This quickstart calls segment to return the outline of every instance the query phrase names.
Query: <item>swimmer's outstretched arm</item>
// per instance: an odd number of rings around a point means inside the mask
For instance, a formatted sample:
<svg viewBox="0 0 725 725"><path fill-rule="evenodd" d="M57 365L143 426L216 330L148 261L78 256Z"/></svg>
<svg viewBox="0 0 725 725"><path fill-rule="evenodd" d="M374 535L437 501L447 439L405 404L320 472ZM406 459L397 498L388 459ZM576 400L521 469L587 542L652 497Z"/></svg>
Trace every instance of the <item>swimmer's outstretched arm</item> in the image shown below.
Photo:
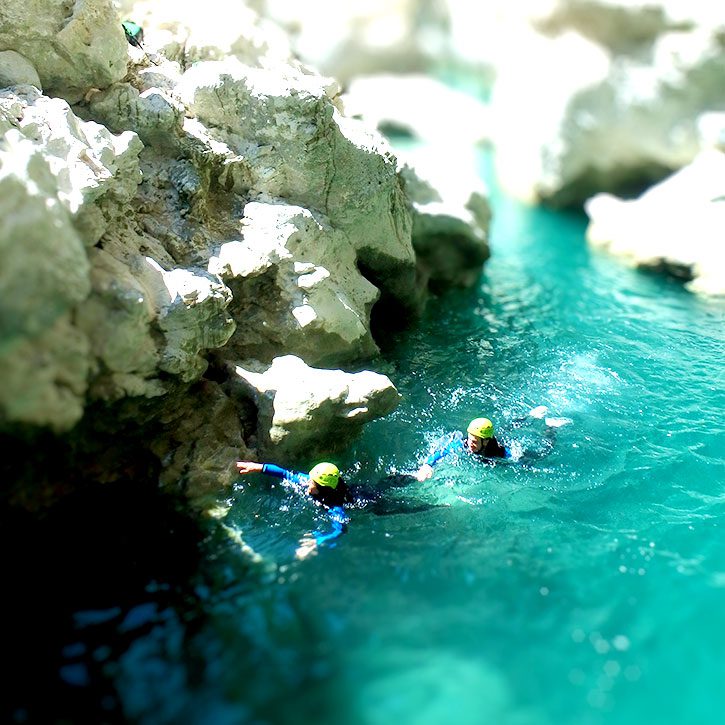
<svg viewBox="0 0 725 725"><path fill-rule="evenodd" d="M421 482L430 479L433 475L433 467L443 458L453 452L463 449L463 441L460 433L453 433L429 455L425 462L414 475L417 480Z"/></svg>
<svg viewBox="0 0 725 725"><path fill-rule="evenodd" d="M263 464L255 462L249 461L237 461L236 466L240 475L245 475L253 473L261 473L263 470Z"/></svg>
<svg viewBox="0 0 725 725"><path fill-rule="evenodd" d="M297 485L306 485L310 482L308 474L290 470L281 467L274 464L264 463L265 464L249 461L237 461L236 466L240 475L245 475L255 473L261 473Z"/></svg>

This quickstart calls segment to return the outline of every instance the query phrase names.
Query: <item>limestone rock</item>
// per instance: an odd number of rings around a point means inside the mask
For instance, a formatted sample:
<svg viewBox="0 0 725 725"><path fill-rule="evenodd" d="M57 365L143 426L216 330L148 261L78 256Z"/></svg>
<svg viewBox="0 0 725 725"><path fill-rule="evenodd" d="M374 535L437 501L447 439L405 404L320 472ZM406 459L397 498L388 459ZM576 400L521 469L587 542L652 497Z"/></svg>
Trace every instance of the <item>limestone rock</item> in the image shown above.
<svg viewBox="0 0 725 725"><path fill-rule="evenodd" d="M51 426L58 430L71 427L81 417L89 365L88 342L71 325L68 314L90 292L89 265L84 247L67 206L59 199L57 179L40 143L36 143L24 134L22 104L2 93L0 100L0 256L0 339L4 340L0 354L0 374L4 380L0 397L0 419Z"/></svg>
<svg viewBox="0 0 725 725"><path fill-rule="evenodd" d="M511 48L524 47L534 62L522 63L513 51L501 62L492 98L497 169L504 188L527 201L547 201L559 205L579 203L599 190L615 191L630 185L651 183L690 162L700 150L697 120L704 111L725 111L725 95L719 80L725 72L725 51L719 26L697 25L697 18L679 25L665 19L640 36L635 54L630 47L633 41L627 40L623 50L612 39L610 48L568 29L553 39L522 30ZM627 13L610 13L607 7L618 3L585 3L591 16L586 25L594 28L599 17L627 19ZM620 26L623 38L627 29Z"/></svg>
<svg viewBox="0 0 725 725"><path fill-rule="evenodd" d="M242 225L242 240L223 243L217 256L211 257L209 271L221 277L232 290L234 299L229 311L240 322L237 333L222 354L225 358L271 360L281 350L297 355L311 364L363 358L378 352L369 329L370 309L378 297L378 290L358 272L355 253L345 236L331 228L324 218L300 207L283 204L253 202L246 205Z"/></svg>
<svg viewBox="0 0 725 725"><path fill-rule="evenodd" d="M19 337L8 343L4 341L0 357L0 423L11 422L51 428L58 433L72 428L83 416L91 356L87 338L72 323L70 313L64 313L48 324L40 333ZM0 280L0 288L5 298L6 289Z"/></svg>
<svg viewBox="0 0 725 725"><path fill-rule="evenodd" d="M151 449L162 463L161 484L167 490L184 494L196 509L219 514L220 492L229 488L238 475L235 465L236 460L251 458L254 454L244 443L238 411L231 399L226 396L219 385L210 381L206 381L181 396L170 397L163 404L159 420L165 431L151 443Z"/></svg>
<svg viewBox="0 0 725 725"><path fill-rule="evenodd" d="M317 454L341 447L357 434L364 423L392 412L397 407L400 395L386 376L367 371L352 374L341 371L310 368L300 359L294 356L277 357L267 369L251 365L238 365L235 369L236 378L234 384L236 394L252 398L258 409L257 444L259 455L281 460L307 459Z"/></svg>
<svg viewBox="0 0 725 725"><path fill-rule="evenodd" d="M333 102L338 90L335 83L315 75L307 75L292 68L277 72L250 68L233 59L222 62L198 63L186 72L177 90L189 113L209 128L217 143L221 142L236 155L229 163L243 164L249 187L235 190L264 198L282 198L292 204L323 213L333 227L346 235L369 279L386 294L396 299L404 306L419 307L419 293L416 286L414 254L410 240L411 226L410 214L396 171L396 162L383 139L371 133L359 122L341 115Z"/></svg>
<svg viewBox="0 0 725 725"><path fill-rule="evenodd" d="M477 172L475 157L464 147L449 145L442 150L435 147L424 147L401 158L400 174L412 204L413 220L413 242L419 270L419 280L424 281L437 293L451 286L470 286L479 278L482 265L490 255L488 237L491 215L486 189ZM455 174L449 173L452 166L457 170Z"/></svg>
<svg viewBox="0 0 725 725"><path fill-rule="evenodd" d="M234 330L234 323L225 310L231 298L228 289L216 278L202 270L176 269L165 271L153 258L129 253L120 260L104 250L94 250L91 256L93 293L77 312L77 323L90 339L94 353L103 364L93 380L92 396L114 401L124 396L156 397L167 392L158 377L161 370L185 382L195 381L206 371L207 363L203 355L208 349L223 346Z"/></svg>
<svg viewBox="0 0 725 725"><path fill-rule="evenodd" d="M342 98L346 115L359 117L384 132L395 132L410 135L431 144L464 146L488 140L490 135L488 110L484 104L469 94L458 91L431 77L417 74L401 75L382 74L356 78L351 82Z"/></svg>
<svg viewBox="0 0 725 725"><path fill-rule="evenodd" d="M691 164L643 194L639 199L627 201L605 194L599 194L588 201L585 207L590 219L587 237L592 244L630 260L634 265L660 270L689 281L687 285L692 291L715 295L725 295L725 153L713 150L701 154Z"/></svg>
<svg viewBox="0 0 725 725"><path fill-rule="evenodd" d="M74 223L88 247L96 244L106 227L93 206L103 206L107 217L111 206L123 205L135 195L140 178L138 156L142 146L136 135L128 131L115 136L97 122L80 120L63 99L52 99L42 95L34 88L26 86L0 91L0 133L5 133L9 157L15 155L14 144L19 140L30 142L48 165L53 177L52 187L59 201L70 213Z"/></svg>
<svg viewBox="0 0 725 725"><path fill-rule="evenodd" d="M182 133L184 111L182 106L165 90L152 86L141 92L128 83L114 85L105 91L91 96L89 107L93 116L115 131L130 130L138 134L144 144L171 147L178 145L178 138Z"/></svg>
<svg viewBox="0 0 725 725"><path fill-rule="evenodd" d="M23 55L11 50L0 52L0 88L19 85L31 85L42 91L42 86L37 72L31 63Z"/></svg>
<svg viewBox="0 0 725 725"><path fill-rule="evenodd" d="M126 73L128 45L112 0L76 0L69 2L62 0L5 0L0 6L0 50L14 50L26 57L36 69L43 87L48 94L61 96L70 102L79 101L90 88L104 88L121 79Z"/></svg>

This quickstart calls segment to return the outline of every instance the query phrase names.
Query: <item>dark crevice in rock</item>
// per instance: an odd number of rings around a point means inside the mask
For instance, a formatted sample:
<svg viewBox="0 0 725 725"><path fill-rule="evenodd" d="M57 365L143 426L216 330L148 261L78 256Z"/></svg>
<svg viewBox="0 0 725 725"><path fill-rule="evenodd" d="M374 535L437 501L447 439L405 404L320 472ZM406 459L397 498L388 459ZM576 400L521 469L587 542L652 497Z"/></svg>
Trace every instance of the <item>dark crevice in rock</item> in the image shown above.
<svg viewBox="0 0 725 725"><path fill-rule="evenodd" d="M385 350L391 334L405 328L414 320L420 316L423 308L423 292L420 298L414 302L409 299L404 301L387 290L395 289L395 282L389 274L384 278L374 269L358 258L357 267L360 274L379 289L381 293L379 299L373 306L370 313L370 326L372 337L381 349Z"/></svg>

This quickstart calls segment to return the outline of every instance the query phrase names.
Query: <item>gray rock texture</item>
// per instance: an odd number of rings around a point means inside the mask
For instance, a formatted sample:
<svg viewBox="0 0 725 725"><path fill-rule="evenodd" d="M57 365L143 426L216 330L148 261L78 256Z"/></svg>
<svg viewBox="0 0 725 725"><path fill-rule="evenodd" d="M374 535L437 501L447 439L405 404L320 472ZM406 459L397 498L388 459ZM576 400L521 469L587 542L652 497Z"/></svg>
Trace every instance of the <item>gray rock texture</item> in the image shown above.
<svg viewBox="0 0 725 725"><path fill-rule="evenodd" d="M34 67L27 58L13 50L0 51L0 88L21 85L31 85L42 91L42 85L37 72Z"/></svg>
<svg viewBox="0 0 725 725"><path fill-rule="evenodd" d="M370 357L378 351L369 327L371 309L380 292L359 273L355 252L344 235L336 230L321 216L302 207L281 203L251 202L245 206L241 240L224 243L210 262L209 269L220 276L233 292L232 314L244 321L222 353L226 358L271 360L280 349L304 358L309 363L333 363Z"/></svg>

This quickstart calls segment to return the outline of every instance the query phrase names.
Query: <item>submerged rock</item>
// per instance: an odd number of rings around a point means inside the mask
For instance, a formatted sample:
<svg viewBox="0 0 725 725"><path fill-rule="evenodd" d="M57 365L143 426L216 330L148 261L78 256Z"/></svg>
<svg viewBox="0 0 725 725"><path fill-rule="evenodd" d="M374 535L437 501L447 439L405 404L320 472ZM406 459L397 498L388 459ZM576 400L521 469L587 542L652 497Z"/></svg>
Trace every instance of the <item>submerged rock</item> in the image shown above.
<svg viewBox="0 0 725 725"><path fill-rule="evenodd" d="M308 367L300 358L290 355L276 358L267 369L241 364L236 366L232 385L237 395L251 397L258 409L257 428L257 446L260 457L272 457L276 460L306 459L342 447L358 434L363 424L391 412L397 407L400 396L392 383L386 376L368 371L352 374L337 370L325 370Z"/></svg>
<svg viewBox="0 0 725 725"><path fill-rule="evenodd" d="M585 208L590 218L587 237L592 244L629 260L637 266L662 271L687 281L687 287L693 291L713 295L725 295L725 153L713 150L699 155L691 164L649 190L636 200L623 200L607 194L600 194L587 201Z"/></svg>

